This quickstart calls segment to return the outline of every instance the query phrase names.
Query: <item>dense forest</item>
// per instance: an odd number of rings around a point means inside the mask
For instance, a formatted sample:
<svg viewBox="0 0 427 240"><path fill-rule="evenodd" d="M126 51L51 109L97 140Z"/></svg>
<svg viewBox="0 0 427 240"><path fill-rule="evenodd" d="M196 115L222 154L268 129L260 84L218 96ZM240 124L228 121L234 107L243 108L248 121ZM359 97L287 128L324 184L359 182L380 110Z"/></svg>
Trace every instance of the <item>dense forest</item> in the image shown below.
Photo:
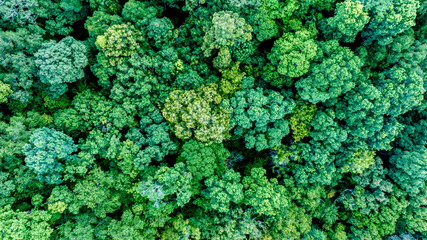
<svg viewBox="0 0 427 240"><path fill-rule="evenodd" d="M242 239L367 240L426 240L427 233L427 0L28 0L0 0L0 239L29 240L56 239L170 240L199 239L238 240Z"/></svg>

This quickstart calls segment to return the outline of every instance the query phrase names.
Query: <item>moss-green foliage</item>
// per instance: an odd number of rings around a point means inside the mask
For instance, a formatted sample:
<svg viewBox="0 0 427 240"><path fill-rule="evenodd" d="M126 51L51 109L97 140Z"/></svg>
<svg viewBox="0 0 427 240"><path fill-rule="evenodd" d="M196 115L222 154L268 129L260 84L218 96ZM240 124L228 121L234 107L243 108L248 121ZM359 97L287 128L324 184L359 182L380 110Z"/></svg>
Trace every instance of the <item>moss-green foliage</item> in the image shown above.
<svg viewBox="0 0 427 240"><path fill-rule="evenodd" d="M96 45L100 48L103 53L108 59L110 64L114 66L122 64L124 58L129 57L136 52L139 47L138 42L142 40L142 36L140 32L135 29L132 25L128 24L118 24L110 27L106 31L103 35L99 35L96 40Z"/></svg>
<svg viewBox="0 0 427 240"><path fill-rule="evenodd" d="M2 232L2 237L5 239L41 239L45 240L49 239L53 231L49 223L51 216L48 212L44 211L35 210L30 214L24 211L14 211L9 204L6 206L1 208L0 213L1 224L0 225L0 232Z"/></svg>
<svg viewBox="0 0 427 240"><path fill-rule="evenodd" d="M427 233L427 150L427 51L426 0L88 0L0 0L0 239L107 239L118 240L137 239L188 240L192 239L333 240L361 239L368 240L425 240Z"/></svg>
<svg viewBox="0 0 427 240"><path fill-rule="evenodd" d="M13 92L9 84L6 84L2 82L0 82L0 103L3 103L8 101L7 96L8 96L13 93Z"/></svg>
<svg viewBox="0 0 427 240"><path fill-rule="evenodd" d="M234 95L236 91L240 90L242 86L242 81L246 74L239 69L240 64L241 63L237 62L232 66L224 70L220 70L222 77L220 81L219 86L221 92L221 96L225 98L229 98Z"/></svg>
<svg viewBox="0 0 427 240"><path fill-rule="evenodd" d="M313 38L317 33L315 30L309 29L300 29L293 33L286 33L279 39L275 41L272 49L267 58L271 61L271 64L277 67L277 72L283 76L278 79L273 79L267 78L266 80L270 82L274 86L279 87L283 86L285 79L299 77L308 72L310 65L317 53L318 46L317 45ZM271 74L267 68L263 70L268 72L264 74Z"/></svg>
<svg viewBox="0 0 427 240"><path fill-rule="evenodd" d="M221 176L225 170L226 160L230 155L227 149L218 144L207 146L203 143L198 142L193 140L190 140L184 144L178 157L176 161L181 161L186 163L188 171L192 174L195 181L198 182L205 178L209 178L217 175Z"/></svg>
<svg viewBox="0 0 427 240"><path fill-rule="evenodd" d="M261 168L253 168L251 171L251 175L244 177L242 181L245 191L245 203L255 209L255 213L262 215L274 216L281 213L283 211L285 211L288 205L288 201L285 194L285 189L283 186L279 185L276 179L267 179L265 175L265 170Z"/></svg>
<svg viewBox="0 0 427 240"><path fill-rule="evenodd" d="M305 105L303 101L297 101L296 106L293 113L291 115L289 119L289 123L292 131L292 136L295 141L299 141L306 137L310 136L311 128L309 124L310 122L313 118L316 112L316 105L312 104L306 104Z"/></svg>
<svg viewBox="0 0 427 240"><path fill-rule="evenodd" d="M342 169L342 172L351 172L357 174L361 174L364 170L368 169L374 164L375 158L375 151L374 151L367 149L359 149L352 153L351 154L349 158L344 158L345 163Z"/></svg>
<svg viewBox="0 0 427 240"><path fill-rule="evenodd" d="M244 199L243 190L243 186L240 182L240 174L231 170L227 170L224 174L220 180L217 176L211 177L204 182L208 189L201 194L210 200L208 207L221 213L230 211L230 203L238 204Z"/></svg>

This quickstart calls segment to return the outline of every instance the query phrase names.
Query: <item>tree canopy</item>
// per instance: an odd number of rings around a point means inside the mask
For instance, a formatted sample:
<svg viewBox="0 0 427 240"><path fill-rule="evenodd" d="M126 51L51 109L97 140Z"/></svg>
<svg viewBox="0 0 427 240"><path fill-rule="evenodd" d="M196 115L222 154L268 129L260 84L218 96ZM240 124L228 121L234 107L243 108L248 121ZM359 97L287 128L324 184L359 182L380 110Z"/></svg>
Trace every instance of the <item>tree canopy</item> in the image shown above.
<svg viewBox="0 0 427 240"><path fill-rule="evenodd" d="M330 240L427 240L427 0L82 0L0 0L0 239L45 240L51 239L116 240L140 239L181 240L227 239L246 240Z"/></svg>

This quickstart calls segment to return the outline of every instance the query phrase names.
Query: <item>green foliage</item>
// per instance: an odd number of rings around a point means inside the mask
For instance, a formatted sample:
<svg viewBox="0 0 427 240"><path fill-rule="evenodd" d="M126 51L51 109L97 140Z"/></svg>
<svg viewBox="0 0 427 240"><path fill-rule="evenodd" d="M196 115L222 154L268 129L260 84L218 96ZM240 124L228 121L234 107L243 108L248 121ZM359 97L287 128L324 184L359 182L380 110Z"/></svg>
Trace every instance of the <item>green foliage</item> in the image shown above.
<svg viewBox="0 0 427 240"><path fill-rule="evenodd" d="M343 142L347 141L348 134L342 127L341 128L337 122L335 113L331 110L327 110L325 111L317 111L316 114L310 124L313 128L313 129L310 135L315 141L321 141L327 147L331 150L335 151L339 150Z"/></svg>
<svg viewBox="0 0 427 240"><path fill-rule="evenodd" d="M289 132L288 122L284 118L285 115L291 113L296 105L292 99L285 99L285 97L279 93L274 91L264 91L260 88L256 89L245 89L237 92L233 98L224 101L223 105L233 111L232 124L236 127L234 130L234 134L245 138L246 148L250 149L254 148L259 151L269 148L280 146L282 138L286 136Z"/></svg>
<svg viewBox="0 0 427 240"><path fill-rule="evenodd" d="M101 11L106 12L110 14L114 14L118 13L121 9L121 7L118 1L116 0L109 0L105 1L97 0L89 0L90 8L95 11Z"/></svg>
<svg viewBox="0 0 427 240"><path fill-rule="evenodd" d="M370 44L374 41L383 46L391 43L396 35L406 30L415 25L416 12L419 6L419 1L415 0L391 0L393 1L385 0L365 0L363 2L369 13L371 19L370 21L362 33L362 37L365 38L365 44Z"/></svg>
<svg viewBox="0 0 427 240"><path fill-rule="evenodd" d="M253 208L244 209L240 208L235 208L226 214L221 214L219 218L213 218L204 213L198 214L194 217L190 219L190 222L200 229L202 239L232 239L230 238L242 240L248 238L253 239L258 239L265 237L268 239L266 231L266 223L257 219Z"/></svg>
<svg viewBox="0 0 427 240"><path fill-rule="evenodd" d="M381 94L380 89L369 83L362 83L353 90L346 94L344 98L346 100L337 103L336 108L337 108L336 115L339 120L345 120L346 124L346 129L351 137L348 138L356 142L360 139L366 141L369 147L375 150L387 150L391 149L390 143L392 142L402 129L403 127L396 119L385 116L390 105L386 98L383 98Z"/></svg>
<svg viewBox="0 0 427 240"><path fill-rule="evenodd" d="M144 26L147 26L150 20L154 18L158 13L158 11L162 11L157 6L148 4L145 2L130 0L131 1L127 1L123 8L122 13L123 18L127 21L130 21L135 23L134 25L139 29Z"/></svg>
<svg viewBox="0 0 427 240"><path fill-rule="evenodd" d="M369 21L369 17L366 9L363 5L359 0L347 0L337 4L335 9L335 13L334 17L328 18L327 21L329 28L327 32L332 35L334 39L338 40L342 39L343 42L354 42L357 34L362 31L364 27Z"/></svg>
<svg viewBox="0 0 427 240"><path fill-rule="evenodd" d="M262 215L273 216L280 214L285 210L289 203L287 198L285 189L283 186L279 185L276 179L269 179L265 176L266 172L263 168L252 168L250 176L245 176L242 181L244 187L245 203L246 204L253 207L255 209L255 213Z"/></svg>
<svg viewBox="0 0 427 240"><path fill-rule="evenodd" d="M150 119L149 117L141 119L139 128L132 128L125 137L129 138L132 142L131 146L132 145L142 150L138 151L136 157L133 161L136 169L143 170L153 160L158 161L162 161L165 156L175 151L178 147L176 143L172 140L170 138L169 128L166 122L162 122L163 119L159 112L157 112L157 120L155 115Z"/></svg>
<svg viewBox="0 0 427 240"><path fill-rule="evenodd" d="M0 81L0 103L4 103L8 101L7 96L8 96L13 93L13 92L9 84L6 84Z"/></svg>
<svg viewBox="0 0 427 240"><path fill-rule="evenodd" d="M246 22L244 18L239 17L240 14L229 11L219 11L221 12L214 13L212 19L212 25L205 35L203 39L204 39L202 49L206 57L211 56L212 50L217 49L224 47L230 47L237 43L243 43L252 39L252 27L248 24Z"/></svg>
<svg viewBox="0 0 427 240"><path fill-rule="evenodd" d="M289 119L289 123L292 131L292 136L295 141L299 141L306 137L310 136L311 128L309 124L310 122L313 118L317 110L316 105L312 104L305 104L303 101L299 100L301 101L296 101L296 106L294 110Z"/></svg>
<svg viewBox="0 0 427 240"><path fill-rule="evenodd" d="M407 115L408 116L400 121L404 124L404 128L396 140L395 144L400 147L405 149L409 149L413 146L420 145L427 145L427 116L425 112L413 112Z"/></svg>
<svg viewBox="0 0 427 240"><path fill-rule="evenodd" d="M35 27L28 30L24 28L19 28L14 31L0 31L0 52L3 52L0 56L0 68L1 66L0 77L4 84L8 84L13 92L8 98L24 103L26 103L32 98L32 88L37 72L34 55L41 46L43 33L40 28Z"/></svg>
<svg viewBox="0 0 427 240"><path fill-rule="evenodd" d="M183 71L178 74L175 80L172 84L173 87L176 87L182 90L187 90L196 89L198 88L205 83L206 83L206 80L201 77L197 72L192 69L184 69Z"/></svg>
<svg viewBox="0 0 427 240"><path fill-rule="evenodd" d="M52 190L51 194L47 200L47 208L50 213L55 214L57 213L62 214L67 209L68 205L72 202L73 198L73 196L70 190L65 186L57 186Z"/></svg>
<svg viewBox="0 0 427 240"><path fill-rule="evenodd" d="M52 37L56 34L63 35L69 34L72 30L71 25L86 16L86 11L84 11L82 4L80 0L65 0L59 1L54 4L50 1L46 0L35 0L25 1L13 0L6 2L0 6L0 26L5 29L13 29L21 27L30 28L39 25L43 27L43 31L49 33Z"/></svg>
<svg viewBox="0 0 427 240"><path fill-rule="evenodd" d="M174 27L171 21L167 18L153 18L148 25L148 30L147 37L152 39L153 41L154 39L154 46L160 47L162 44L166 43L168 44L172 42L172 38L174 37L174 32L172 31Z"/></svg>
<svg viewBox="0 0 427 240"><path fill-rule="evenodd" d="M342 177L339 175L335 165L335 157L332 153L330 149L318 142L312 141L309 143L302 143L302 142L288 146L283 146L276 149L270 153L276 170L281 174L291 174L299 184L311 184L315 183L323 185L330 185L334 186L337 184L337 180Z"/></svg>
<svg viewBox="0 0 427 240"><path fill-rule="evenodd" d="M143 232L147 228L146 224L147 225L142 217L134 215L130 210L125 210L119 220L112 219L108 225L107 235L112 239L116 240L123 239L135 239L144 238L148 239L154 237L147 234L149 231Z"/></svg>
<svg viewBox="0 0 427 240"><path fill-rule="evenodd" d="M333 240L362 239L371 240L424 239L427 234L426 185L427 104L426 59L427 53L426 0L212 0L124 0L0 0L0 239L163 239L264 239L329 239Z"/></svg>
<svg viewBox="0 0 427 240"><path fill-rule="evenodd" d="M15 181L10 179L9 180L10 174L6 172L0 172L0 196L1 198L0 203L0 207L2 207L8 204L13 204L16 199L12 196L12 194L16 189Z"/></svg>
<svg viewBox="0 0 427 240"><path fill-rule="evenodd" d="M375 151L374 151L367 149L358 149L357 151L353 152L349 158L344 158L345 163L343 164L342 173L349 172L357 174L361 174L364 170L369 168L374 164L375 158Z"/></svg>
<svg viewBox="0 0 427 240"><path fill-rule="evenodd" d="M384 98L389 99L390 105L388 110L388 114L392 116L397 116L405 113L419 106L425 97L423 96L426 91L424 87L424 82L422 79L425 74L410 69L399 66L394 66L394 67L385 71L380 75L380 79L378 80L378 84L381 88L381 93L383 94Z"/></svg>
<svg viewBox="0 0 427 240"><path fill-rule="evenodd" d="M95 216L102 218L105 218L107 213L111 213L119 209L124 202L124 192L121 191L130 186L124 182L123 175L111 172L104 172L99 168L95 168L88 173L85 178L78 180L73 189L73 199L68 208L69 211L74 214L79 214L79 210L85 207L92 210Z"/></svg>
<svg viewBox="0 0 427 240"><path fill-rule="evenodd" d="M427 235L427 210L426 206L427 200L427 188L425 185L419 192L418 194L410 198L410 203L407 209L406 215L405 213L403 217L402 216L405 227L410 234L419 233L422 235Z"/></svg>
<svg viewBox="0 0 427 240"><path fill-rule="evenodd" d="M191 183L193 178L192 174L187 171L185 163L178 163L171 167L161 167L155 172L154 176L149 176L139 184L137 192L150 201L151 214L157 215L159 214L168 216L167 215L173 212L176 208L181 207L181 208L189 202L193 193Z"/></svg>
<svg viewBox="0 0 427 240"><path fill-rule="evenodd" d="M320 230L316 229L317 228L312 228L311 231L303 236L302 240L313 240L317 239L322 240L326 240L327 238L326 234Z"/></svg>
<svg viewBox="0 0 427 240"><path fill-rule="evenodd" d="M301 29L293 33L286 33L280 38L274 42L274 45L267 57L271 62L271 64L277 67L277 72L284 76L278 79L273 79L266 76L266 80L276 87L282 87L287 78L294 78L299 77L308 72L311 62L316 56L318 47L316 43L313 39L317 32L311 29ZM269 71L266 67L264 71L268 72Z"/></svg>
<svg viewBox="0 0 427 240"><path fill-rule="evenodd" d="M422 146L415 146L411 149L405 150L396 149L394 154L390 158L390 163L395 167L393 172L390 173L391 178L401 186L408 194L412 196L418 194L419 192L424 186L427 179L427 173L425 170L427 166L427 151L426 147Z"/></svg>
<svg viewBox="0 0 427 240"><path fill-rule="evenodd" d="M221 213L225 213L230 211L230 203L238 204L244 199L243 190L243 186L240 182L240 174L231 170L227 170L224 174L220 180L217 176L211 177L204 182L207 187L208 188L201 193L206 198L210 200L210 208Z"/></svg>
<svg viewBox="0 0 427 240"><path fill-rule="evenodd" d="M166 100L162 113L164 117L168 122L172 130L178 138L186 140L194 136L199 142L205 142L209 144L214 143L220 143L227 138L229 129L230 113L224 108L218 105L221 103L222 99L218 92L218 86L213 83L208 83L195 90L184 91L180 90L175 90L171 92Z"/></svg>
<svg viewBox="0 0 427 240"><path fill-rule="evenodd" d="M198 183L203 179L212 177L216 175L220 177L225 170L226 159L230 156L230 154L227 149L218 144L213 144L208 146L203 143L198 142L194 140L188 140L182 147L180 154L177 159L177 161L185 162L187 167L187 171L191 173L195 182Z"/></svg>
<svg viewBox="0 0 427 240"><path fill-rule="evenodd" d="M87 52L86 46L72 37L67 37L56 43L53 41L45 42L34 56L36 57L35 63L39 69L38 75L41 82L49 85L49 92L53 98L57 98L62 95L67 91L67 87L66 83L72 83L84 77L84 73L83 69L87 66L88 60L86 56Z"/></svg>
<svg viewBox="0 0 427 240"><path fill-rule="evenodd" d="M341 203L346 211L341 213L341 218L346 221L351 225L350 230L350 238L358 238L370 236L373 239L381 239L385 236L393 234L396 230L396 225L399 218L405 211L409 203L405 198L406 194L391 183L391 182L383 179L388 170L382 166L382 162L378 157L373 165L369 170L365 170L361 175L353 177L357 185L352 189L345 189L337 200Z"/></svg>
<svg viewBox="0 0 427 240"><path fill-rule="evenodd" d="M10 205L0 208L0 231L3 239L41 239L39 240L50 239L53 230L50 226L49 221L52 216L45 211L34 210L29 212L19 211L14 211Z"/></svg>
<svg viewBox="0 0 427 240"><path fill-rule="evenodd" d="M117 24L108 28L103 35L98 36L95 42L97 46L102 52L108 60L111 65L114 66L122 64L124 59L130 56L137 51L140 47L138 43L143 40L143 36L133 25L129 24Z"/></svg>
<svg viewBox="0 0 427 240"><path fill-rule="evenodd" d="M0 8L0 15L2 18L0 21L0 25L5 25L9 24L13 27L23 26L31 24L36 24L37 14L38 9L39 5L38 1L35 0L31 1L25 1L14 0L10 1L4 2Z"/></svg>
<svg viewBox="0 0 427 240"><path fill-rule="evenodd" d="M88 39L91 46L95 48L95 42L97 38L97 36L102 35L105 33L110 26L120 24L122 23L122 19L120 16L116 15L110 15L103 11L95 11L92 16L89 16L86 20L84 26L87 31L88 31L89 37Z"/></svg>
<svg viewBox="0 0 427 240"><path fill-rule="evenodd" d="M247 1L245 5L249 5L253 8L257 8L257 11L255 11L251 18L247 19L253 28L256 39L261 42L265 40L270 39L278 35L279 31L279 27L275 20L276 19L281 17L284 12L288 13L287 8L289 5L292 6L292 4L286 5L282 2L274 1L263 1L265 2L257 1ZM243 8L245 8L241 6L245 3L243 1L230 1L230 5L233 2L235 6L237 5Z"/></svg>
<svg viewBox="0 0 427 240"><path fill-rule="evenodd" d="M54 116L56 126L69 132L78 131L99 130L104 133L123 128L123 127L132 125L134 121L129 112L122 106L115 104L115 102L107 100L104 96L87 90L77 95L73 101L70 108L58 111Z"/></svg>
<svg viewBox="0 0 427 240"><path fill-rule="evenodd" d="M62 173L64 168L61 162L63 160L65 164L72 161L73 157L72 153L78 150L71 138L65 134L54 129L46 128L41 128L34 131L29 140L29 143L23 147L23 152L26 157L25 158L26 165L34 171L38 175L38 179L49 184L60 184L62 181Z"/></svg>
<svg viewBox="0 0 427 240"><path fill-rule="evenodd" d="M218 55L213 61L213 65L215 68L222 69L229 67L231 64L231 54L228 48L220 48Z"/></svg>
<svg viewBox="0 0 427 240"><path fill-rule="evenodd" d="M363 63L349 48L341 47L337 41L332 40L318 45L320 45L324 55L325 56L322 61L312 65L309 76L298 81L295 85L301 98L312 103L324 102L329 99L336 98L342 94L347 92L354 88Z"/></svg>
<svg viewBox="0 0 427 240"><path fill-rule="evenodd" d="M223 98L228 98L234 95L236 91L240 90L242 86L242 82L244 77L245 77L245 73L240 71L239 67L240 63L236 62L233 66L229 68L224 70L220 70L220 71L222 75L222 79L220 80L219 87L221 92L221 96L225 97Z"/></svg>

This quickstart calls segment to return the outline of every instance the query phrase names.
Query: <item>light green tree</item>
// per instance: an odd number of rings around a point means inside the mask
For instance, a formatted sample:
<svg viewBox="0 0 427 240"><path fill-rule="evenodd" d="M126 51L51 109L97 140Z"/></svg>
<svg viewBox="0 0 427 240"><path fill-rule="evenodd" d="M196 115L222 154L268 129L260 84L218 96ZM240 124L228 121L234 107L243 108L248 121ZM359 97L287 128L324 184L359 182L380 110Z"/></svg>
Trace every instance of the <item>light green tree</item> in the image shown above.
<svg viewBox="0 0 427 240"><path fill-rule="evenodd" d="M133 25L129 24L116 24L107 29L103 35L99 35L96 40L96 44L108 60L111 65L114 66L122 64L124 59L129 57L139 49L139 42L143 40L143 36Z"/></svg>
<svg viewBox="0 0 427 240"><path fill-rule="evenodd" d="M345 42L354 42L357 34L362 31L365 25L369 22L369 18L368 13L366 9L360 1L356 0L347 0L337 4L335 9L335 13L334 17L328 18L327 23L330 28L326 31L332 35L334 39L341 40L341 39Z"/></svg>
<svg viewBox="0 0 427 240"><path fill-rule="evenodd" d="M212 51L212 50L221 48L225 47L229 47L233 46L236 42L241 43L252 40L252 27L248 24L246 22L244 18L239 17L240 14L229 11L221 11L213 14L212 21L212 25L206 33L204 37L204 41L202 46L205 56L210 56Z"/></svg>
<svg viewBox="0 0 427 240"><path fill-rule="evenodd" d="M230 128L230 114L226 109L219 105L223 98L220 96L217 84L212 83L208 83L195 90L184 91L180 90L175 90L171 92L166 100L162 113L164 117L177 137L181 139L186 140L194 136L198 141L205 142L209 144L214 143L220 143L228 137L228 132Z"/></svg>

